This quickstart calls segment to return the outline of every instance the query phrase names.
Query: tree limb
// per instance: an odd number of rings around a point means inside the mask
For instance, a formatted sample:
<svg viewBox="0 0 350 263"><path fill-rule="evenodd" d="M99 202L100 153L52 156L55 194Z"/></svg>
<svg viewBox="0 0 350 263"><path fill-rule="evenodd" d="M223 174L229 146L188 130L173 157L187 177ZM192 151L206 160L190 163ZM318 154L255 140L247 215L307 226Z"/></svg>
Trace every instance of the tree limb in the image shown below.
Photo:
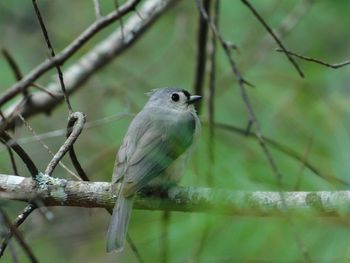
<svg viewBox="0 0 350 263"><path fill-rule="evenodd" d="M134 43L149 27L169 5L177 1L175 0L157 0L153 1L147 1L138 9L138 13L142 15L142 21L137 14L130 16L123 26L123 30L118 29L98 44L65 71L63 73L65 77L65 83L68 95L74 92L86 81L99 70L113 60L117 56ZM60 85L55 81L47 85L47 89L52 93L56 95L56 99L44 92L37 92L31 95L30 102L23 105L19 102L15 103L4 112L5 119L7 119L6 124L3 118L0 121L0 125L5 129L13 126L19 118L15 116L19 113L25 118L40 113L48 113L58 105L63 100ZM25 80L30 84L40 76L30 77L37 71L34 70L11 88L7 93L15 87L19 86ZM66 49L55 56L55 60L67 53ZM44 63L54 63L54 60L50 60ZM39 64L38 68L42 67ZM45 70L50 69L45 67Z"/></svg>
<svg viewBox="0 0 350 263"><path fill-rule="evenodd" d="M285 207L282 203L280 192L273 192L257 191L253 192L243 191L236 191L195 187L174 187L166 191L153 188L149 188L138 195L135 204L135 209L192 212L209 212L227 215L242 216L274 216L285 215L286 211L296 213L308 213L317 216L350 216L350 191L291 192L283 192ZM40 197L46 206L73 206L90 208L95 207L112 208L117 198L118 186L114 194L111 189L111 184L107 182L94 182L72 181L50 177L42 174L37 177L38 185L32 178L0 174L0 198L10 200L29 201L36 197Z"/></svg>

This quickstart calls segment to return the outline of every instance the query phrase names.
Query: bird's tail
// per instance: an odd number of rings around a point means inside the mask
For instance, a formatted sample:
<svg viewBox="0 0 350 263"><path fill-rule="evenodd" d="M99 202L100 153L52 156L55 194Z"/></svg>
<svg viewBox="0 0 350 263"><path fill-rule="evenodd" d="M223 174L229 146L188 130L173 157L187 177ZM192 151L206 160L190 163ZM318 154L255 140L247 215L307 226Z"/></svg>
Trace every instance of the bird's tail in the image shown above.
<svg viewBox="0 0 350 263"><path fill-rule="evenodd" d="M118 198L113 210L113 212L110 223L107 236L107 252L110 252L114 250L118 252L123 250L124 245L127 233L128 225L131 213L134 197L124 197L122 193Z"/></svg>

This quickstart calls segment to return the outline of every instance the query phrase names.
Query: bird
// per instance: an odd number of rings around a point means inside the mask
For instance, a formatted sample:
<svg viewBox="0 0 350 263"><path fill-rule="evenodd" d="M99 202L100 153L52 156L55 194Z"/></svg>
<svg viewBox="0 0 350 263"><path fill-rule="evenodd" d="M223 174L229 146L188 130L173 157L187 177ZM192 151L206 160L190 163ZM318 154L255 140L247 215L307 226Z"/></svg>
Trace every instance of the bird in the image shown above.
<svg viewBox="0 0 350 263"><path fill-rule="evenodd" d="M183 167L191 148L200 131L200 122L193 104L202 98L198 95L191 95L187 90L169 87L151 90L148 94L149 99L143 108L134 118L130 124L122 144L119 149L116 158L112 179L112 186L121 183L107 233L107 252L115 251L119 252L123 250L135 195L139 191L146 186L163 184L170 185L177 184L181 177L179 171L178 167Z"/></svg>

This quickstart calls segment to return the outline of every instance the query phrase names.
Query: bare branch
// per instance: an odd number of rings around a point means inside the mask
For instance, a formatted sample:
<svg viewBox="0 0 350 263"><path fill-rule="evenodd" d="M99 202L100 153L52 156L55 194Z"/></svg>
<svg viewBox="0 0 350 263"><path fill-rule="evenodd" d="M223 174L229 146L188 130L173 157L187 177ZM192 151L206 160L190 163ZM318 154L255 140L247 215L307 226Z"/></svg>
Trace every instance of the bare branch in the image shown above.
<svg viewBox="0 0 350 263"><path fill-rule="evenodd" d="M56 55L54 59L48 60L45 61L34 69L26 76L20 81L15 84L3 94L0 98L0 105L2 105L11 99L19 93L26 88L37 79L46 72L51 69L57 64L62 64L69 58L77 51L89 40L97 33L101 30L129 12L134 10L136 6L141 0L129 0L122 6L118 10L111 13L96 21L92 24L77 38L68 46L62 51Z"/></svg>
<svg viewBox="0 0 350 263"><path fill-rule="evenodd" d="M16 229L23 223L26 219L36 208L36 206L32 204L28 204L24 209L17 217L14 224L11 225ZM7 246L10 239L14 233L12 230L9 230L7 234L0 245L0 259L3 254ZM0 187L0 195L2 191L3 191L1 185ZM35 181L33 180L32 179L33 185L35 185Z"/></svg>
<svg viewBox="0 0 350 263"><path fill-rule="evenodd" d="M159 189L149 188L138 194L135 205L135 209L192 212L209 212L235 216L285 216L288 212L308 214L325 217L350 216L350 191L289 192L283 192L286 207L284 207L281 197L280 192L266 192L258 191L254 192L223 190L197 187L172 187L168 191L159 193ZM0 198L11 200L28 201L35 195L40 197L47 206L74 206L91 208L98 207L111 209L114 205L119 186L114 194L110 182L96 182L68 181L64 179L59 179L43 175L39 179L39 188L32 178L0 174Z"/></svg>
<svg viewBox="0 0 350 263"><path fill-rule="evenodd" d="M69 149L69 155L71 159L71 161L80 178L84 181L89 181L89 179L79 162L76 154L74 149L74 145L72 144ZM67 135L66 133L67 138L69 138L74 130L75 128L75 124L79 122L80 122L81 128L82 130L86 121L85 117L82 113L78 112L74 114L76 115L70 117L67 127Z"/></svg>
<svg viewBox="0 0 350 263"><path fill-rule="evenodd" d="M54 59L56 55L53 47L50 40L45 24L41 15L40 10L36 2L36 0L32 0L32 3L36 13L42 32L48 48L50 52L51 58L49 59ZM57 71L59 80L63 95L67 105L70 114L71 113L73 112L72 108L66 89L63 78L63 74L59 63L55 61L55 67Z"/></svg>
<svg viewBox="0 0 350 263"><path fill-rule="evenodd" d="M21 159L24 163L28 169L31 174L31 175L34 179L37 174L38 174L38 170L36 166L30 157L20 145L14 140L12 138L9 133L5 132L7 131L2 131L0 134L0 139L2 142L7 144L7 146L11 147ZM9 141L11 141L11 144L8 144Z"/></svg>
<svg viewBox="0 0 350 263"><path fill-rule="evenodd" d="M4 221L4 222L8 227L9 231L8 229L7 237L8 236L10 232L12 236L12 233L16 238L16 239L19 243L25 252L32 263L37 263L38 261L35 256L31 248L28 244L24 239L22 235L16 227L12 225L11 221L10 220L6 214L2 209L0 206L0 217L2 217L0 221ZM0 253L0 258L2 255L0 251ZM4 251L2 248L1 251Z"/></svg>
<svg viewBox="0 0 350 263"><path fill-rule="evenodd" d="M22 74L18 65L15 60L12 56L6 49L1 49L2 53L10 67L11 68L15 78L18 82L22 77Z"/></svg>
<svg viewBox="0 0 350 263"><path fill-rule="evenodd" d="M249 115L248 124L255 124L256 130L256 136L267 159L275 176L276 176L279 187L282 188L282 175L279 170L265 142L261 131L260 126L253 108L251 104L250 99L246 91L246 86L248 82L244 80L241 72L232 56L232 48L228 47L227 43L223 38L220 32L216 26L210 18L203 7L201 0L196 0L197 5L199 10L201 14L207 21L212 31L215 35L222 47L225 53L231 67L231 69L237 81L239 86L242 99L245 105Z"/></svg>
<svg viewBox="0 0 350 263"><path fill-rule="evenodd" d="M277 52L287 52L288 54L304 60L312 62L323 65L324 66L329 67L335 69L340 68L345 66L350 65L350 60L345 61L340 63L332 64L322 61L318 59L302 55L286 50L276 49Z"/></svg>
<svg viewBox="0 0 350 263"><path fill-rule="evenodd" d="M47 144L45 144L43 140L40 137L34 130L30 125L23 117L21 114L18 114L18 116L24 124L33 135L36 140L37 141L42 145L44 149L46 149L49 154L50 154L53 158L54 154ZM79 180L80 179L78 175L77 175L72 171L61 161L59 163L62 168L64 169L71 175ZM8 143L11 144L11 142Z"/></svg>
<svg viewBox="0 0 350 263"><path fill-rule="evenodd" d="M68 94L72 93L82 86L82 84L86 81L95 73L110 62L117 56L129 47L139 39L145 31L175 0L156 0L154 1L147 1L140 7L139 12L143 14L144 20L142 20L136 15L131 16L124 25L123 30L118 29L108 37L98 44L63 73L65 77L65 82ZM31 95L31 103L27 105L22 105L18 108L19 102L8 108L4 113L5 117L12 116L14 111L17 111L17 106L19 112L24 118L40 113L48 113L58 105L63 99L62 95L54 99L42 92L37 92ZM39 73L43 70L47 71L46 67L39 66L23 79L33 78L37 78L45 72ZM48 84L48 90L55 94L60 93L60 86L55 82ZM3 118L0 122L0 126L4 124L5 128L13 126L17 123L18 118L11 118L5 126ZM63 51L55 56L55 61L62 57L66 58L67 50L71 50L74 45L68 47ZM118 18L125 14L126 10L125 4L118 9ZM27 85L23 80L13 87ZM49 61L44 63L53 63ZM53 68L53 64L52 66L47 69Z"/></svg>
<svg viewBox="0 0 350 263"><path fill-rule="evenodd" d="M263 26L275 40L278 45L283 51L286 55L289 60L295 68L301 77L304 77L304 75L301 69L294 59L289 55L284 45L281 41L273 31L262 17L257 11L250 3L248 0L241 0L248 8L260 22Z"/></svg>
<svg viewBox="0 0 350 263"><path fill-rule="evenodd" d="M86 119L84 114L80 112L75 112L69 115L69 117L70 121L74 120L75 121L70 134L67 139L52 159L48 165L45 171L45 174L50 176L55 168L59 162L74 143L75 142L82 131L85 123Z"/></svg>
<svg viewBox="0 0 350 263"><path fill-rule="evenodd" d="M208 32L208 24L205 18L200 14L199 15L198 29L197 36L197 49L195 74L194 89L194 94L203 95L203 91L205 80L205 72L207 57ZM210 0L203 0L203 7L207 13L210 13ZM202 103L199 102L196 107L199 114L201 111L201 107Z"/></svg>

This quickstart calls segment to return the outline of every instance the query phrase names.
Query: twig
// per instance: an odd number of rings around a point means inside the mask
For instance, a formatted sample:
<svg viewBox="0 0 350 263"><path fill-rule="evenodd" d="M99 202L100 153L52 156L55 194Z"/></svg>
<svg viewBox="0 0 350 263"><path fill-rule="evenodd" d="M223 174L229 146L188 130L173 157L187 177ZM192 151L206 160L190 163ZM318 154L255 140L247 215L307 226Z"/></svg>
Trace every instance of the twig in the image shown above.
<svg viewBox="0 0 350 263"><path fill-rule="evenodd" d="M98 0L93 0L94 7L96 18L97 20L101 18L102 14L101 16L101 12L100 1Z"/></svg>
<svg viewBox="0 0 350 263"><path fill-rule="evenodd" d="M299 190L301 183L303 175L303 172L306 166L305 164L307 161L308 156L310 152L312 146L312 142L313 142L311 138L310 138L307 145L303 155L303 161L301 162L301 166L299 171L297 175L297 179L294 188L295 191Z"/></svg>
<svg viewBox="0 0 350 263"><path fill-rule="evenodd" d="M2 53L13 72L16 80L18 81L22 78L22 74L20 70L18 65L15 60L12 56L7 50L3 48L1 51L2 51Z"/></svg>
<svg viewBox="0 0 350 263"><path fill-rule="evenodd" d="M266 22L253 6L252 6L248 0L241 0L248 8L260 22L263 26L269 33L274 39L278 45L283 51L289 60L295 68L300 76L304 79L304 75L301 69L294 59L289 55L284 45L281 41L276 35Z"/></svg>
<svg viewBox="0 0 350 263"><path fill-rule="evenodd" d="M6 214L2 209L0 206L0 216L2 220L8 227L8 233L5 235L8 236L9 234L10 233L15 236L16 239L27 255L30 261L30 262L35 263L39 262L38 261L35 256L31 248L24 239L21 234L15 226L13 226L10 220ZM0 251L0 259L2 255ZM5 250L1 250L3 254L3 252Z"/></svg>
<svg viewBox="0 0 350 263"><path fill-rule="evenodd" d="M0 135L0 140L4 143L5 143L15 151L18 156L19 156L26 166L34 179L37 174L38 174L38 170L36 166L29 156L20 145L16 143L16 142L6 131L2 131ZM11 139L11 144L8 144L8 140L9 142Z"/></svg>
<svg viewBox="0 0 350 263"><path fill-rule="evenodd" d="M214 185L214 179L211 171L215 161L215 155L214 157L215 147L215 139L214 141L215 133L214 125L215 117L215 99L216 77L216 52L217 48L216 41L216 37L211 30L211 39L209 47L210 47L209 52L209 79L208 110L209 130L208 151L210 163L207 178L209 187ZM218 28L219 14L219 9L220 7L219 0L214 0L212 13L212 17L214 25Z"/></svg>
<svg viewBox="0 0 350 263"><path fill-rule="evenodd" d="M23 75L18 65L13 57L6 49L2 49L2 52L9 65L13 72L16 80L19 81L22 79ZM37 89L46 93L56 99L57 99L57 96L56 96L51 92L47 90L39 85L35 83L31 83L30 86L37 88ZM28 94L27 90L24 90L23 93L25 97L29 95Z"/></svg>
<svg viewBox="0 0 350 263"><path fill-rule="evenodd" d="M107 26L120 18L129 12L133 11L135 7L141 0L130 0L123 4L117 12L113 12L96 21L92 24L77 38L68 46L62 51L55 56L55 58L45 61L39 65L20 81L15 84L4 92L0 99L0 107L19 93L26 88L37 79L46 72L54 67L58 64L61 65L69 58L74 54L89 40L97 33Z"/></svg>
<svg viewBox="0 0 350 263"><path fill-rule="evenodd" d="M277 150L298 161L301 163L316 175L330 183L349 187L350 183L334 176L323 173L316 167L304 158L303 154L300 154L294 150L285 145L283 145L276 141L267 137L263 136L264 141L269 145ZM232 125L225 124L219 123L214 123L217 128L223 129L234 132L242 136L247 136L258 139L256 135L251 132L247 134L245 129L239 128Z"/></svg>
<svg viewBox="0 0 350 263"><path fill-rule="evenodd" d="M44 143L44 142L34 130L30 125L24 118L21 114L18 114L18 116L31 133L33 134L37 141L39 141L41 145L42 145L44 149L46 149L49 154L50 154L53 158L54 154L51 150L48 145ZM68 173L69 174L76 178L76 179L80 180L80 177L77 175L72 171L61 161L59 163L61 167L67 171Z"/></svg>
<svg viewBox="0 0 350 263"><path fill-rule="evenodd" d="M11 255L13 263L20 263L18 257L17 253L12 243L10 242L8 245L9 254Z"/></svg>
<svg viewBox="0 0 350 263"><path fill-rule="evenodd" d="M126 238L128 243L136 258L139 263L144 263L144 261L137 247L134 242L129 233L127 233L127 237Z"/></svg>
<svg viewBox="0 0 350 263"><path fill-rule="evenodd" d="M3 55L8 63L15 77L16 82L21 80L23 76L19 67L12 55L5 49L3 47L2 51ZM24 98L28 98L28 92L27 90L23 90L23 94Z"/></svg>
<svg viewBox="0 0 350 263"><path fill-rule="evenodd" d="M14 229L18 229L18 228L26 219L31 213L35 210L36 206L32 204L28 204L24 209L17 217L15 221L12 225ZM7 246L10 239L14 233L11 229L10 229L7 234L3 239L0 245L0 258L2 257L5 250Z"/></svg>
<svg viewBox="0 0 350 263"><path fill-rule="evenodd" d="M32 0L32 3L36 13L40 26L46 42L48 48L50 52L51 58L54 62L55 55L56 57L55 52L50 40L49 36L42 17L40 11L40 10L36 2L36 0ZM63 74L61 70L60 65L57 61L55 64L55 66L58 74L60 85L70 114L71 113L73 112L71 104L67 93L66 88L64 83Z"/></svg>
<svg viewBox="0 0 350 263"><path fill-rule="evenodd" d="M11 148L8 144L7 142L0 138L0 140L6 147L8 151L12 167L13 171L15 175L19 175L18 172L18 171L14 155Z"/></svg>
<svg viewBox="0 0 350 263"><path fill-rule="evenodd" d="M329 67L335 69L340 68L345 66L350 65L350 60L345 61L340 63L332 64L325 62L322 61L318 59L302 55L286 50L276 49L277 52L284 52L288 54L304 60L312 62L323 65L327 67Z"/></svg>
<svg viewBox="0 0 350 263"><path fill-rule="evenodd" d="M296 3L294 7L285 17L282 21L277 27L272 30L278 38L282 39L288 35L302 19L310 9L314 0L301 0ZM256 65L258 61L268 53L266 52L274 47L275 43L274 39L269 36L271 35L265 35L257 44L254 52L249 53L249 58L246 60L250 62L249 67ZM252 40L248 38L247 42L251 42Z"/></svg>
<svg viewBox="0 0 350 263"><path fill-rule="evenodd" d="M194 90L194 94L203 95L203 89L205 81L205 72L207 57L207 51L208 25L207 21L203 17L203 16L199 14L198 28L197 35L197 49L195 75ZM203 0L203 7L208 14L210 11L210 0ZM201 107L202 103L198 103L196 107L198 113L202 112L201 111Z"/></svg>
<svg viewBox="0 0 350 263"><path fill-rule="evenodd" d="M120 17L119 21L120 25L120 29L123 43L124 41L124 26L123 17ZM118 0L114 0L114 4L117 11L119 10L119 4Z"/></svg>
<svg viewBox="0 0 350 263"><path fill-rule="evenodd" d="M70 136L75 123L78 122L77 125L81 125L82 130L86 120L86 119L84 114L80 112L75 112L70 118L68 122L67 129L67 133L66 135L68 139ZM84 181L89 181L89 179L79 162L75 152L73 144L72 144L69 150L69 155L71 159L72 163L76 170L80 178Z"/></svg>
<svg viewBox="0 0 350 263"><path fill-rule="evenodd" d="M85 116L83 113L77 112L73 112L75 113L70 114L69 119L74 119L76 120L72 128L72 132L49 163L45 171L45 174L51 176L52 173L59 162L67 152L77 139L80 134L82 131L85 121Z"/></svg>

